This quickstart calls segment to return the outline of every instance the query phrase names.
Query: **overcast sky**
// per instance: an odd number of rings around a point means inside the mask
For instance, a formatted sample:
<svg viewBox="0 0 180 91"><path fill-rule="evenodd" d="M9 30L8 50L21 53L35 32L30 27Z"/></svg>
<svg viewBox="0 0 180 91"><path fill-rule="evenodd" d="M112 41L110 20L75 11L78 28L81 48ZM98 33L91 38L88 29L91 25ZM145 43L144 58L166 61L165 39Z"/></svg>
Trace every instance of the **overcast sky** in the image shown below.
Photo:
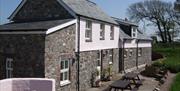
<svg viewBox="0 0 180 91"><path fill-rule="evenodd" d="M90 0L98 4L105 12L111 16L112 16L124 19L125 18L127 17L127 9L129 6L130 5L136 2L143 1L145 0ZM10 16L13 11L14 11L21 1L22 0L0 0L0 24L3 24L8 22L7 18ZM149 31L153 29L154 31L155 29L156 28L149 27L147 27L147 29L146 33L149 34L154 33L151 31ZM176 0L162 0L164 1L169 2L173 2Z"/></svg>

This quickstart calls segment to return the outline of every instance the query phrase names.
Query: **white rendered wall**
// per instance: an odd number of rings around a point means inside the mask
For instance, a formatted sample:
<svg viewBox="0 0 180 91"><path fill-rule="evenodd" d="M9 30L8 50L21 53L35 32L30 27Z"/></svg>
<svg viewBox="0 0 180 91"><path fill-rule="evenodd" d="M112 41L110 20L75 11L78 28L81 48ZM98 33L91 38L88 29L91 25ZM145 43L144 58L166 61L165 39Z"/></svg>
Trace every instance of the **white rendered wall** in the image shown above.
<svg viewBox="0 0 180 91"><path fill-rule="evenodd" d="M119 28L118 26L114 26L114 40L110 40L110 28L112 26L105 23L105 40L100 40L100 23L96 21L92 21L92 42L86 42L85 39L85 35L86 21L83 19L81 19L80 24L80 51L87 51L96 50L107 49L118 48L119 32Z"/></svg>
<svg viewBox="0 0 180 91"><path fill-rule="evenodd" d="M136 40L135 39L133 40L129 41L131 40L129 40L125 42L125 48L136 48L137 46ZM144 41L139 41L138 46L139 47L152 47L151 41L147 41L143 40Z"/></svg>

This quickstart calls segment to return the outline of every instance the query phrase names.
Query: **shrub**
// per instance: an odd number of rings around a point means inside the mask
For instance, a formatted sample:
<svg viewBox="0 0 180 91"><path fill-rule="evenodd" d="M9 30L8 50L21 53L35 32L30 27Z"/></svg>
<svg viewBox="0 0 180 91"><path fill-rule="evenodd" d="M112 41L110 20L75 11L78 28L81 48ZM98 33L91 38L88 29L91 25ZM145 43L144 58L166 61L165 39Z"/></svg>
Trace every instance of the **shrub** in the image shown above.
<svg viewBox="0 0 180 91"><path fill-rule="evenodd" d="M148 77L155 77L158 71L158 68L154 66L150 65L152 66L146 66L144 71L141 72L141 75Z"/></svg>

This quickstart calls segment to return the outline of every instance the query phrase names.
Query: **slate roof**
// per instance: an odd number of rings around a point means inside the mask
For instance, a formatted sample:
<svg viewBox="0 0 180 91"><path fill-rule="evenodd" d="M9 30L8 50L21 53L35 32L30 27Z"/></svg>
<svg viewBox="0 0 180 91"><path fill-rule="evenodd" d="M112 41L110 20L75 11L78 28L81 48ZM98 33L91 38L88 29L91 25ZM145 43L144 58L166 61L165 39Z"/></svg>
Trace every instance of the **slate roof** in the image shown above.
<svg viewBox="0 0 180 91"><path fill-rule="evenodd" d="M114 20L120 24L121 24L129 26L137 26L137 27L139 26L135 23L121 19L113 17L112 17Z"/></svg>
<svg viewBox="0 0 180 91"><path fill-rule="evenodd" d="M142 33L138 31L137 35L137 39L142 40L151 40L153 39L147 36L147 35Z"/></svg>
<svg viewBox="0 0 180 91"><path fill-rule="evenodd" d="M33 22L19 23L10 23L2 25L0 25L0 31L3 30L47 30L48 29L64 23L71 21L73 19L65 19L63 20L58 20L44 21Z"/></svg>
<svg viewBox="0 0 180 91"><path fill-rule="evenodd" d="M72 11L78 15L80 15L88 17L95 19L100 20L111 23L116 24L118 23L113 20L115 19L113 19L104 12L103 11L100 7L95 4L95 3L88 0L60 0L58 1L63 1Z"/></svg>
<svg viewBox="0 0 180 91"><path fill-rule="evenodd" d="M121 28L120 31L120 38L123 39L134 39L132 38L123 31L122 30Z"/></svg>
<svg viewBox="0 0 180 91"><path fill-rule="evenodd" d="M131 25L136 26L138 27L138 25L129 21L121 20L123 19L115 18L114 17L112 18L120 24L126 25L129 26L133 26ZM137 39L142 40L153 40L151 38L144 34L139 30L138 29L137 35ZM123 36L123 39L133 39L131 36L127 35L124 31L120 30L120 37Z"/></svg>

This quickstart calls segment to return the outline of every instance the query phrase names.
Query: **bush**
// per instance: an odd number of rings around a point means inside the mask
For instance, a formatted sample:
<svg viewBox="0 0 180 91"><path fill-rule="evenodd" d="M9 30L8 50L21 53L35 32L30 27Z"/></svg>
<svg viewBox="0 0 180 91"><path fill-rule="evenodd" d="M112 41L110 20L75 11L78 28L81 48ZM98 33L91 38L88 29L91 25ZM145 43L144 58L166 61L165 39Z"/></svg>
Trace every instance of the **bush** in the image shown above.
<svg viewBox="0 0 180 91"><path fill-rule="evenodd" d="M156 77L157 71L158 73L158 68L154 66L150 65L152 66L146 66L144 71L141 72L141 75L148 77Z"/></svg>
<svg viewBox="0 0 180 91"><path fill-rule="evenodd" d="M153 61L163 58L163 55L159 53L153 51L152 54L152 61Z"/></svg>

